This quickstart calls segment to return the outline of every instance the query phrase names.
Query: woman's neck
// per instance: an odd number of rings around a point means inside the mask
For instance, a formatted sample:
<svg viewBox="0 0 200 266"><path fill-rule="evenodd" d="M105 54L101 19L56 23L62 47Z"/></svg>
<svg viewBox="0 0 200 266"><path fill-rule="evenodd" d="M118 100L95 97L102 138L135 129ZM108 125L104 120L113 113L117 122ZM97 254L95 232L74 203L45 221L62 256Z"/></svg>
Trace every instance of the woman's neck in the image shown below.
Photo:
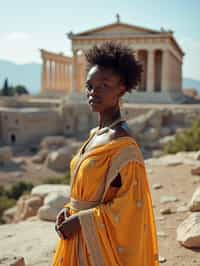
<svg viewBox="0 0 200 266"><path fill-rule="evenodd" d="M121 117L120 108L118 107L116 107L111 109L104 111L106 112L99 113L99 128L102 128L110 125L111 124L116 120Z"/></svg>

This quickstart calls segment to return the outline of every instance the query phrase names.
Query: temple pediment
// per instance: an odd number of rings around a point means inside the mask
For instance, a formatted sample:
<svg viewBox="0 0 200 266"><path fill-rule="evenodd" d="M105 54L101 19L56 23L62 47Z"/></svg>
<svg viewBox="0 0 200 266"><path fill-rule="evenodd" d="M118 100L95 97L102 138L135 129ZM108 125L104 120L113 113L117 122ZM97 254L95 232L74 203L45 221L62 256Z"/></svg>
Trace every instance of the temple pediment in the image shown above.
<svg viewBox="0 0 200 266"><path fill-rule="evenodd" d="M157 31L145 28L127 24L121 23L115 23L104 26L75 34L73 34L72 38L75 37L80 37L107 36L111 36L109 37L116 36L137 35L154 34L158 34L162 32L158 31Z"/></svg>

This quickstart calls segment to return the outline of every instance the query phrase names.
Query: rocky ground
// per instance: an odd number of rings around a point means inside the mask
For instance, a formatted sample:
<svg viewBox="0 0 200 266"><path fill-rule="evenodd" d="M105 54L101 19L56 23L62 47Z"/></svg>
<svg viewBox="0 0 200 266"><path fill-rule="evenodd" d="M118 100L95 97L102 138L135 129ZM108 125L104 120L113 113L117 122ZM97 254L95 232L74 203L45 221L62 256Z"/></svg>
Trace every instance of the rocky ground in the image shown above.
<svg viewBox="0 0 200 266"><path fill-rule="evenodd" d="M190 215L189 211L185 210L195 190L200 183L200 176L191 175L190 171L194 166L188 164L176 164L172 166L156 165L152 162L146 163L156 219L160 256L164 258L162 264L168 266L181 266L200 265L200 250L187 249L179 244L176 239L176 231L178 226L184 219ZM29 220L13 225L0 225L0 258L12 255L23 256L27 265L33 265L44 266L51 265L53 254L57 240L57 236L54 230L54 223L41 221L35 218L29 218ZM0 178L1 184L11 183L19 179L30 180L36 184L40 183L42 178L49 176L58 176L62 174L49 170L44 164L39 170L38 165L32 163L26 155L26 159L24 156L16 158L27 161L23 167L22 175L18 174L19 170L13 171L6 171L1 168L0 173ZM170 196L173 202L165 203L160 202ZM0 259L0 265L7 265L2 263ZM180 212L180 207L183 207Z"/></svg>

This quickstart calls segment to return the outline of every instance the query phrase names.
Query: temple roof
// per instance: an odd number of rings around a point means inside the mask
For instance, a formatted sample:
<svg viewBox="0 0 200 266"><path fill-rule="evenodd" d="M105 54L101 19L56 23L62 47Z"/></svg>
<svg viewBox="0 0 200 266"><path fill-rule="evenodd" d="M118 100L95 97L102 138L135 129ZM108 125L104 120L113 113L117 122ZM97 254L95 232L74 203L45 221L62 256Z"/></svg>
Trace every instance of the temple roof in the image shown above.
<svg viewBox="0 0 200 266"><path fill-rule="evenodd" d="M125 23L119 21L114 23L109 24L99 27L91 29L86 31L80 32L75 34L71 32L68 35L70 39L74 37L84 37L89 36L110 34L119 33L126 35L139 34L159 34L163 32L161 31L159 31L142 27Z"/></svg>

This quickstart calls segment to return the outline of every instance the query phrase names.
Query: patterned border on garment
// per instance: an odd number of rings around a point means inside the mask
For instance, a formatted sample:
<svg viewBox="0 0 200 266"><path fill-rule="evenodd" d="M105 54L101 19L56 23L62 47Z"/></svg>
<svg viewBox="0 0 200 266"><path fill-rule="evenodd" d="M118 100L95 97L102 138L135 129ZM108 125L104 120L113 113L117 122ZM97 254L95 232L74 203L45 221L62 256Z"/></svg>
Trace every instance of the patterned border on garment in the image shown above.
<svg viewBox="0 0 200 266"><path fill-rule="evenodd" d="M85 239L86 245L87 246L89 255L90 255L91 261L92 266L104 266L103 257L100 250L100 246L98 237L96 233L95 223L93 215L93 209L90 209L86 210L80 212L79 219L84 239Z"/></svg>
<svg viewBox="0 0 200 266"><path fill-rule="evenodd" d="M144 161L142 153L139 147L131 145L128 145L120 150L112 159L111 162L108 172L106 180L105 188L104 193L102 198L102 202L104 200L105 196L110 185L114 179L118 174L123 166L125 166L127 163L135 161L143 165L144 167Z"/></svg>

